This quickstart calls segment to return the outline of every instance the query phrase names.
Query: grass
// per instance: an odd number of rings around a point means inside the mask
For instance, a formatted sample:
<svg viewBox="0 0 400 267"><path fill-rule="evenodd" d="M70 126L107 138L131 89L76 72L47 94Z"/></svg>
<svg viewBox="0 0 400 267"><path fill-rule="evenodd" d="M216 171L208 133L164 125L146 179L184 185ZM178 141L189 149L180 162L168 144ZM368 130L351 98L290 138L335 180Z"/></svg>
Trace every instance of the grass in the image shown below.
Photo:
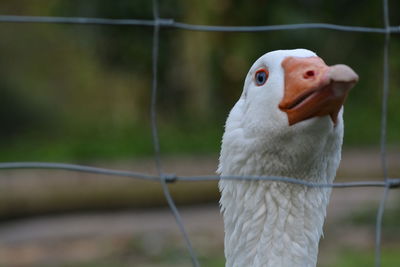
<svg viewBox="0 0 400 267"><path fill-rule="evenodd" d="M154 151L150 124L146 122L127 126L114 126L110 123L103 123L99 125L74 125L66 126L60 125L60 129L54 131L55 125L48 129L38 129L8 137L1 138L0 143L1 150L0 161L77 161L122 159L136 157L144 157L153 156ZM220 148L220 144L223 132L223 121L213 122L198 122L194 120L181 120L186 122L177 121L173 122L160 121L158 129L161 151L163 155L182 155L189 154L193 155L217 153ZM378 146L379 136L379 127L374 128L374 136L361 135L359 130L362 126L355 125L346 127L344 143L346 147L359 146ZM398 147L397 138L391 136L396 133L394 125L388 129L389 137L388 146ZM363 129L363 133L370 131Z"/></svg>
<svg viewBox="0 0 400 267"><path fill-rule="evenodd" d="M333 262L320 267L338 267L336 266L345 267L357 267L361 266L365 267L374 266L375 260L374 256L374 252L370 250L359 250L352 248L353 249L341 250ZM390 249L384 249L382 252L382 256L381 267L394 267L399 266L400 260L399 248L394 248Z"/></svg>
<svg viewBox="0 0 400 267"><path fill-rule="evenodd" d="M152 156L154 152L152 141L152 135L149 125L136 125L136 126L118 129L110 127L106 127L98 129L91 129L67 130L60 133L29 133L13 138L4 139L0 145L2 152L0 156L0 161L75 161L96 160L98 159L105 160ZM208 154L218 152L220 145L220 139L222 135L223 128L215 126L210 127L194 126L190 126L174 127L177 125L172 125L164 124L159 127L159 135L161 150L165 154L171 155L178 154Z"/></svg>
<svg viewBox="0 0 400 267"><path fill-rule="evenodd" d="M388 238L396 236L400 236L400 231L399 227L400 223L400 201L399 200L391 207L386 207L383 217L383 226L384 226L382 230L384 235ZM376 215L376 209L372 209L369 207L364 207L353 214L350 217L346 218L344 223L353 225L357 227L360 226L375 227L377 213Z"/></svg>
<svg viewBox="0 0 400 267"><path fill-rule="evenodd" d="M62 264L57 266L70 267L119 267L136 266L151 267L192 266L186 252L182 250L174 248L170 248L162 253L161 255L153 256L139 256L140 259L122 257L119 259L95 259L88 261ZM316 265L320 267L358 267L362 266L365 267L374 266L375 259L373 251L367 250L359 250L355 248L351 249L336 251L336 255L331 262ZM398 267L400 260L400 256L397 249L386 249L382 251L382 258L381 267ZM201 255L199 259L201 266L208 267L222 267L225 263L225 257L221 254L210 254L208 255Z"/></svg>

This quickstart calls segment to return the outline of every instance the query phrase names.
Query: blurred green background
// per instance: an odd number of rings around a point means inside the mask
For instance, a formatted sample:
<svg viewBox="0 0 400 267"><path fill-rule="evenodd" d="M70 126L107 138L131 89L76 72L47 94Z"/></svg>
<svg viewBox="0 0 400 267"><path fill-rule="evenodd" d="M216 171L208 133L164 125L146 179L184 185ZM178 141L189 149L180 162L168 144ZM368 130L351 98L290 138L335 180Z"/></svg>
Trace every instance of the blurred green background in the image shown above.
<svg viewBox="0 0 400 267"><path fill-rule="evenodd" d="M149 108L151 80L152 27L144 27L0 23L0 56L0 117L2 124L0 132L1 160L83 160L97 158L102 159L152 155L149 120ZM241 93L244 78L250 66L259 56L271 50L303 47L315 51L329 64L343 63L352 66L360 76L360 82L351 93L346 106L346 117L345 146L377 146L379 138L382 89L382 61L384 36L380 34L341 32L329 30L306 30L241 33L198 32L161 28L158 109L162 154L203 153L217 153L225 119L230 109ZM319 22L358 26L379 27L383 24L381 2L376 0L344 1L252 1L187 1L160 1L160 16L188 23L212 25L260 25ZM1 1L0 8L2 14L45 16L69 16L152 19L151 1L121 0L117 1L95 0L88 1L56 0L27 1ZM388 128L389 145L398 146L400 138L400 119L398 107L400 103L399 75L391 75L390 86ZM391 74L396 74L400 64L399 35L393 35L390 47ZM396 11L399 6L398 1L391 1L391 19L393 25L399 24L400 19Z"/></svg>
<svg viewBox="0 0 400 267"><path fill-rule="evenodd" d="M0 23L0 161L62 161L154 173L153 152L150 123L151 69L153 27L13 23ZM344 160L337 179L379 179L382 174L379 164L379 154L384 35L312 29L248 33L200 32L161 28L157 109L161 150L165 172L186 175L213 174L216 168L223 127L229 111L240 95L247 71L258 57L269 51L279 49L305 48L315 51L329 65L341 63L351 66L360 76L360 81L351 92L345 106ZM172 221L168 210L164 216L157 208L166 206L159 184L92 175L58 172L20 170L0 172L0 237L8 236L13 241L19 236L18 223L26 225L26 229L36 229L38 222L26 219L52 215L129 210L152 213L158 220L143 214L125 222L135 226L137 218L150 217L150 221ZM105 237L100 232L89 238L64 236L60 234L55 245L47 240L14 244L0 243L0 266L129 266L140 261L137 266L188 266L189 260L179 233L162 229L144 230L139 227L123 236L113 235ZM197 0L160 0L160 17L193 24L237 26L268 25L317 22L366 27L383 27L382 2L375 0L285 0L281 1ZM327 234L321 245L321 266L372 266L375 214L381 191L341 191L333 200L332 211L328 211ZM96 17L119 19L152 19L152 0L40 0L2 0L0 4L0 15ZM214 203L186 217L186 222L203 266L223 266L222 230L217 205L218 193L215 183L181 183L170 186L174 198L179 205ZM394 178L399 175L400 121L400 75L400 35L392 34L390 45L390 83L387 138L389 150L389 172ZM383 266L398 266L400 203L399 198L393 198L384 223ZM57 226L73 230L76 217L54 222L46 219L39 221L45 229ZM390 1L390 24L400 25L400 1ZM104 219L85 220L83 224L95 224L109 218L120 218L118 214L104 214ZM205 230L195 222L208 216L215 219ZM85 252L85 257L76 252L76 246ZM106 229L116 227L111 219Z"/></svg>

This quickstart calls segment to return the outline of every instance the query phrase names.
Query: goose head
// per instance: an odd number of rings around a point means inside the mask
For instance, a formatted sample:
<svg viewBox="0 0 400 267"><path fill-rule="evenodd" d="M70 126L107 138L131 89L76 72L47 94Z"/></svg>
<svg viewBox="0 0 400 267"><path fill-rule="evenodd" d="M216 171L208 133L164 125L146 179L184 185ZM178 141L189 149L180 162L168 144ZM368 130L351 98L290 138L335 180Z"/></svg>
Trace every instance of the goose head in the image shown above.
<svg viewBox="0 0 400 267"><path fill-rule="evenodd" d="M350 89L358 81L358 76L352 69L345 65L327 66L324 61L313 52L305 49L296 49L294 50L280 50L267 53L258 59L250 69L246 77L243 92L241 98L245 103L246 109L243 115L244 119L265 127L274 126L283 131L291 126L296 129L312 124L321 117L328 116L331 120L332 127L338 123L338 117Z"/></svg>
<svg viewBox="0 0 400 267"><path fill-rule="evenodd" d="M245 173L241 170L232 170L228 165L234 162L235 167L241 166L232 157L240 158L235 148L242 150L239 154L245 157L249 153L260 151L270 154L275 153L275 158L281 157L281 164L287 164L286 169L303 164L302 159L310 159L319 156L318 152L333 138L342 140L343 132L343 105L350 90L358 80L357 74L349 67L345 65L337 65L329 66L312 51L304 49L296 49L292 50L278 50L267 53L256 60L250 69L245 79L244 88L240 98L231 111L226 123L222 145L219 172L229 175L277 175L294 176L294 173L285 173L279 170L265 173L255 170ZM223 161L225 152L229 153L227 162ZM336 146L342 146L340 141Z"/></svg>

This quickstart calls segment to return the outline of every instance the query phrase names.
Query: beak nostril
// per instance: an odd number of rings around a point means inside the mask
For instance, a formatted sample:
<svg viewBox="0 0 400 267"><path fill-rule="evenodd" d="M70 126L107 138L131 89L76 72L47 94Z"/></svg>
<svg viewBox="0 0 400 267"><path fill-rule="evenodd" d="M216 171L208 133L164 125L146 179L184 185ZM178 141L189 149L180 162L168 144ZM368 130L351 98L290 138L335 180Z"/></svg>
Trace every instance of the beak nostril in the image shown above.
<svg viewBox="0 0 400 267"><path fill-rule="evenodd" d="M303 77L306 79L311 78L315 76L315 72L312 70L308 70L308 71L304 73Z"/></svg>

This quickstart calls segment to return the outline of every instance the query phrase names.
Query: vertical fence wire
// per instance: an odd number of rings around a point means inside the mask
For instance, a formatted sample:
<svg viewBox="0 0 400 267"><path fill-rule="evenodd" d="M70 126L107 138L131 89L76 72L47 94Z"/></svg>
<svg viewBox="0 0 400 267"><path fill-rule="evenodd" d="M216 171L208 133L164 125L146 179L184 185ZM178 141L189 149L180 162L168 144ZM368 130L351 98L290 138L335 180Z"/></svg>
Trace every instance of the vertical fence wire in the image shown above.
<svg viewBox="0 0 400 267"><path fill-rule="evenodd" d="M385 181L388 179L387 152L386 144L387 140L387 129L388 105L389 83L389 55L390 33L389 13L388 0L383 0L383 6L384 24L386 31L384 39L383 56L383 70L382 101L381 120L380 147L381 159L381 163L383 174Z"/></svg>
<svg viewBox="0 0 400 267"><path fill-rule="evenodd" d="M155 22L153 30L152 55L152 80L151 103L150 107L151 123L151 127L152 139L154 151L154 156L156 168L158 174L162 179L163 168L162 170L160 151L160 147L158 134L157 115L157 98L158 76L158 65L159 43L159 35L160 27L157 23L158 16L158 12L157 1L153 0L153 15Z"/></svg>
<svg viewBox="0 0 400 267"><path fill-rule="evenodd" d="M383 192L378 209L376 219L375 248L375 267L381 267L382 241L382 224L385 207L389 195L390 187L388 174L387 151L387 134L388 106L389 84L389 58L390 30L389 7L388 0L382 0L383 16L383 22L386 30L384 38L383 57L383 73L381 118L380 145L381 168L386 185Z"/></svg>
<svg viewBox="0 0 400 267"><path fill-rule="evenodd" d="M191 260L194 267L200 267L199 263L186 230L180 214L173 199L169 190L163 170L161 162L160 146L157 123L157 98L158 76L159 41L160 26L159 21L160 20L159 15L158 0L153 0L153 16L155 21L153 33L152 62L152 83L151 106L151 115L152 135L153 141L155 162L158 174L160 178L160 183L162 187L163 193L172 212L190 255Z"/></svg>

